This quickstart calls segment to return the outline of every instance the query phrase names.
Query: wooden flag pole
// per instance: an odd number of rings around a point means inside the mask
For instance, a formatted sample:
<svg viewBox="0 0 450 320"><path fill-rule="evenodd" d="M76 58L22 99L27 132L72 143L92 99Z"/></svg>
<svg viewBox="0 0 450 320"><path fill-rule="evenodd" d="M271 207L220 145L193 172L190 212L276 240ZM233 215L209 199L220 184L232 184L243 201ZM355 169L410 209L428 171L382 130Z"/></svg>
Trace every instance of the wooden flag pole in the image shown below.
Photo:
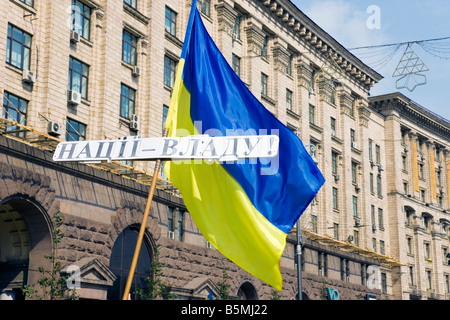
<svg viewBox="0 0 450 320"><path fill-rule="evenodd" d="M153 178L148 197L140 228L140 229L134 253L133 258L128 277L122 300L129 300L129 295L135 271L144 235L151 206L158 178L159 172L161 165L161 161L159 158L156 162L154 171ZM167 137L168 133L168 129L164 129L163 137Z"/></svg>

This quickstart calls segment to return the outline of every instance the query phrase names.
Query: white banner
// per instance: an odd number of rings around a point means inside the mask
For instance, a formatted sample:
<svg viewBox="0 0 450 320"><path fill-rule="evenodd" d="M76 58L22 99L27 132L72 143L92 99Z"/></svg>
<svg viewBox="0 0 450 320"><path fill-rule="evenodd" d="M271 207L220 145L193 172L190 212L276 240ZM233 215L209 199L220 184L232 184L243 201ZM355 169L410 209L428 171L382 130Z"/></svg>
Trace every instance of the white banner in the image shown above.
<svg viewBox="0 0 450 320"><path fill-rule="evenodd" d="M212 137L205 135L200 136L176 137L142 138L137 136L125 137L119 140L79 141L62 142L57 146L53 157L53 161L66 161L89 162L139 160L154 160L158 159L165 160L204 159L223 161L233 161L246 158L271 158L278 155L279 139L277 135L229 136Z"/></svg>

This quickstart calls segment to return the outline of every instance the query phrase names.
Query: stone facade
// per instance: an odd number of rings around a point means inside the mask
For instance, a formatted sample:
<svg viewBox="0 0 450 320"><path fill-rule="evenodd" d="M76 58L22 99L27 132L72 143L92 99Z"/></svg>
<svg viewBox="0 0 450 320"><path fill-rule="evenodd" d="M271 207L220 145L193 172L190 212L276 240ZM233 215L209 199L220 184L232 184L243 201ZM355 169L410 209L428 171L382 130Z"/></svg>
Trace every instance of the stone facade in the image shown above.
<svg viewBox="0 0 450 320"><path fill-rule="evenodd" d="M61 229L64 237L58 246L57 257L65 266L64 272L74 265L80 269L81 288L78 292L82 298L108 299L107 292L116 286L119 277L112 266L113 250L126 230L140 227L154 167L153 162L116 163L101 165L52 162L51 156L55 144L66 139L65 130L73 132L68 120L85 126L85 135L78 131L86 140L113 139L133 135L148 137L161 135L165 106L169 106L171 93L170 82L165 83L165 57L176 63L180 56L191 2L182 0L154 1L138 1L135 8L120 0L84 0L78 2L89 8L89 36L71 40L72 1L34 1L33 7L20 0L1 0L0 31L0 61L4 62L0 79L0 91L5 99L12 100L17 97L27 102L26 123L20 123L20 133L5 132L0 139L0 290L9 291L34 282L39 278L38 268L46 263L44 256L51 251L52 216L59 212L64 220ZM433 270L433 290L444 298L445 286L436 275L449 274L443 260L436 259L440 249L448 245L448 238L436 233L441 219L446 219L446 213L437 210L435 192L429 195L434 212L423 210L426 204L419 201L420 188L429 190L429 180L419 182L419 190L410 199L401 194L403 180L413 184L411 175L402 176L397 159L401 152L399 142L391 143L389 139L400 135L400 127L410 128L416 134L428 136L430 126L420 127L407 112L387 108L368 97L369 89L382 77L350 53L288 1L210 0L210 11L202 10L202 20L223 54L253 93L268 109L297 134L308 147L327 181L301 219L304 243L302 255L303 295L305 299L324 299L327 287L338 290L341 299L363 299L369 293L380 299L389 298L408 299L412 289L406 282L406 265L416 267L418 290L422 290L426 271ZM230 293L233 298L270 299L274 289L242 270L209 245L198 231L179 194L164 181L158 185L146 228L145 243L151 257L156 245L160 245L160 260L165 265L163 279L179 299L203 299L221 280L225 268L229 277ZM8 26L12 26L32 36L30 68L36 78L34 84L22 80L23 70L7 61ZM297 295L296 237L291 233L281 261L284 288L280 298L289 299ZM70 57L88 66L87 95L76 105L68 102ZM135 91L133 114L139 117L139 130L130 128L131 120L121 115L122 84ZM431 213L434 230L428 233L417 222L417 227L404 226L399 208L413 208L415 221L420 221L422 210ZM437 132L430 140L430 148L447 144L447 125L433 118L425 121ZM136 38L136 64L130 63L123 56L124 31ZM434 267L423 261L422 241L431 243ZM405 232L415 239L417 253L413 256L405 254ZM63 133L55 138L48 131L49 122L60 123ZM175 14L173 30L165 26L167 7ZM266 91L262 90L262 73L267 76ZM374 279L367 272L374 266L378 273ZM9 122L1 130L10 130L13 124ZM441 184L447 185L445 168ZM444 195L444 209L449 199Z"/></svg>

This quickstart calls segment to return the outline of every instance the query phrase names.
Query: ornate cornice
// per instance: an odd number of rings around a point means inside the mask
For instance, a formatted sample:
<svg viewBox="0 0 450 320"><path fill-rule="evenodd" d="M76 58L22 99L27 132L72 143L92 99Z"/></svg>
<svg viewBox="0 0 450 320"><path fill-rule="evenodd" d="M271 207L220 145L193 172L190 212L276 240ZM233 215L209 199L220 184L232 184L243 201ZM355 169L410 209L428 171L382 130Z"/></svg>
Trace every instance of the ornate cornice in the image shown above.
<svg viewBox="0 0 450 320"><path fill-rule="evenodd" d="M277 19L301 39L304 39L311 49L326 56L331 56L334 61L346 72L348 76L353 78L368 90L376 83L384 77L369 67L356 57L316 24L293 4L290 0L259 0L260 4L268 10Z"/></svg>
<svg viewBox="0 0 450 320"><path fill-rule="evenodd" d="M401 118L407 119L416 125L418 125L442 137L447 140L450 140L450 122L416 103L400 93L396 93L373 97L369 97L369 101L370 107L376 111L386 116L393 111L397 112Z"/></svg>

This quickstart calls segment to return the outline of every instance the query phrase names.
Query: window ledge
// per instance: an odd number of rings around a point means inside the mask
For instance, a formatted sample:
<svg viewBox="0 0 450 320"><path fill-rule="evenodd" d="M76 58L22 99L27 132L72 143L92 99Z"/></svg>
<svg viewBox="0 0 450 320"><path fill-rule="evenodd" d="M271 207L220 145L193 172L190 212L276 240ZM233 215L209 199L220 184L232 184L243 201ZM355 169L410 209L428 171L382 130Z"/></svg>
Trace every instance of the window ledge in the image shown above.
<svg viewBox="0 0 450 320"><path fill-rule="evenodd" d="M38 14L37 13L36 9L20 1L16 0L10 0L10 1L19 6L30 13L34 15Z"/></svg>
<svg viewBox="0 0 450 320"><path fill-rule="evenodd" d="M266 95L262 93L261 94L261 98L266 101L272 105L276 105L276 104L275 100Z"/></svg>
<svg viewBox="0 0 450 320"><path fill-rule="evenodd" d="M138 10L125 3L124 2L123 7L124 11L132 16L146 25L150 22L151 19L138 11Z"/></svg>
<svg viewBox="0 0 450 320"><path fill-rule="evenodd" d="M177 46L182 50L183 44L184 43L175 36L171 34L166 30L165 33L165 38Z"/></svg>

